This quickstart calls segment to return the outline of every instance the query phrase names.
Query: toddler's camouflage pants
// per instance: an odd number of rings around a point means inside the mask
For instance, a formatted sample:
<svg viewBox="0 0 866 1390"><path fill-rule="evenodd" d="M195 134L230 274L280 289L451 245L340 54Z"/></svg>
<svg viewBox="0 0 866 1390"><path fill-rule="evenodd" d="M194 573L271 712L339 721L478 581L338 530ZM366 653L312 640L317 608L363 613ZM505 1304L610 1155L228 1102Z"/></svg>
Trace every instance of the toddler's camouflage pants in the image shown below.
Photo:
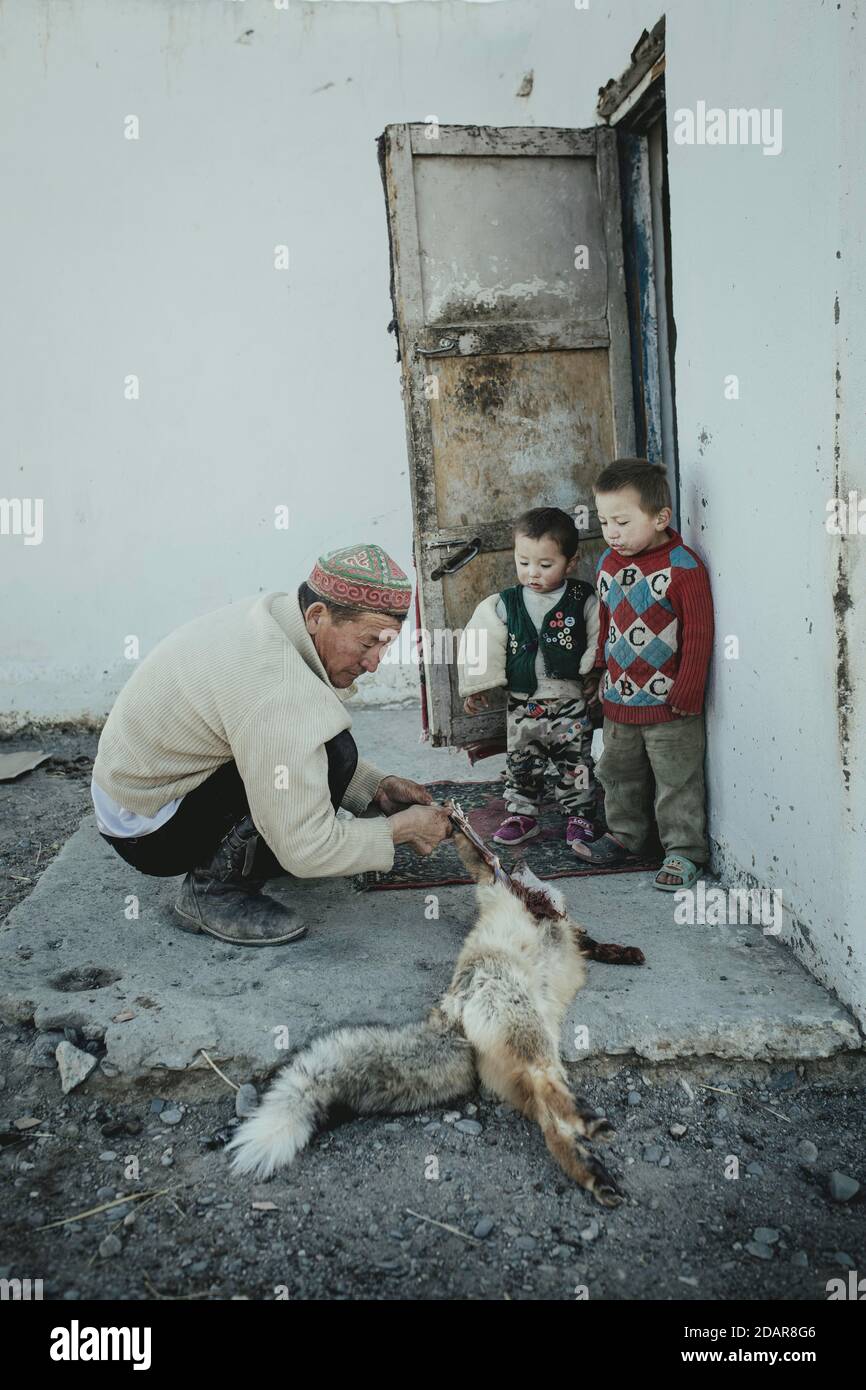
<svg viewBox="0 0 866 1390"><path fill-rule="evenodd" d="M510 812L536 816L543 796L545 774L549 761L554 764L558 773L554 796L566 815L579 814L592 818L595 808L595 789L591 754L592 726L582 697L559 700L518 699L508 694L507 706L506 806Z"/></svg>

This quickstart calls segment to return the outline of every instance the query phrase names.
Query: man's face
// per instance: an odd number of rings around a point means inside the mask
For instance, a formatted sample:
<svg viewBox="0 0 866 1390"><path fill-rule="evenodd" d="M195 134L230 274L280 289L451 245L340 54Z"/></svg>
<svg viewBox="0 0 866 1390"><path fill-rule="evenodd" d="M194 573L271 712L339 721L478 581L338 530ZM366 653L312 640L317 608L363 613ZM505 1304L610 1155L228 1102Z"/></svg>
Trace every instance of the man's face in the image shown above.
<svg viewBox="0 0 866 1390"><path fill-rule="evenodd" d="M344 623L335 622L329 610L321 603L313 603L306 609L305 622L332 686L339 689L348 688L360 675L376 671L385 651L400 631L400 620L372 613Z"/></svg>

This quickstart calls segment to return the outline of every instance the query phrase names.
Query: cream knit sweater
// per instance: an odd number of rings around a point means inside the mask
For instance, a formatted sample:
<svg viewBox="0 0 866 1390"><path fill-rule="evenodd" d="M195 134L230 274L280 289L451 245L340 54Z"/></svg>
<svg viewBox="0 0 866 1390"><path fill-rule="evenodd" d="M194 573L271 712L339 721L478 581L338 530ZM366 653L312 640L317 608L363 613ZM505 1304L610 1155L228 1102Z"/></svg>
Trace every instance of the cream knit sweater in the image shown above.
<svg viewBox="0 0 866 1390"><path fill-rule="evenodd" d="M243 599L188 622L167 636L141 661L119 694L101 734L93 772L94 782L125 809L153 816L164 804L195 789L232 757L244 782L253 820L284 869L299 878L337 876L393 867L394 847L387 818L337 819L329 797L326 742L352 724L343 702L355 689L337 690L330 683L306 627L296 593L272 592ZM342 805L357 815L368 806L384 773L360 759Z"/></svg>

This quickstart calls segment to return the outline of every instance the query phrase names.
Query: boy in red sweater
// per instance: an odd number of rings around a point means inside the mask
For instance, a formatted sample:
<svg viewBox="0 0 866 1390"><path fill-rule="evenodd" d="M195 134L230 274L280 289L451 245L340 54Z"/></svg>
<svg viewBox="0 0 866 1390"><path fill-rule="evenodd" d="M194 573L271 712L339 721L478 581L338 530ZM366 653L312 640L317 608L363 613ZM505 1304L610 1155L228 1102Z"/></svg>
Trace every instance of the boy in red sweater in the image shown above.
<svg viewBox="0 0 866 1390"><path fill-rule="evenodd" d="M601 621L595 667L603 672L598 691L604 710L604 750L596 771L604 790L608 833L592 844L573 843L575 854L605 868L631 861L646 839L652 825L652 777L655 781L654 811L666 858L654 881L664 892L693 887L709 857L706 836L704 766L705 733L703 709L706 679L713 638L713 613L708 574L701 560L668 525L672 514L670 493L664 468L639 458L614 460L593 485L599 520L607 546L595 569Z"/></svg>

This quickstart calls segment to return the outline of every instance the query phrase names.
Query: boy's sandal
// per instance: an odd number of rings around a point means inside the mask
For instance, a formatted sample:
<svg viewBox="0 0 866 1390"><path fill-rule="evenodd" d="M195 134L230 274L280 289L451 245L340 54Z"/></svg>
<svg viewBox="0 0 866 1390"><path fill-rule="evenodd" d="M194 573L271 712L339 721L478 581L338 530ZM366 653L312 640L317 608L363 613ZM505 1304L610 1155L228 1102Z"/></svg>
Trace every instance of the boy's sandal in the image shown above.
<svg viewBox="0 0 866 1390"><path fill-rule="evenodd" d="M654 879L654 886L661 891L669 891L673 892L692 888L700 876L702 870L683 855L669 854L665 859ZM659 881L658 875L664 872L681 877L681 883L664 883Z"/></svg>
<svg viewBox="0 0 866 1390"><path fill-rule="evenodd" d="M571 848L577 857L597 867L611 867L634 860L634 855L617 841L608 833L591 843L586 843L576 840L572 842Z"/></svg>

